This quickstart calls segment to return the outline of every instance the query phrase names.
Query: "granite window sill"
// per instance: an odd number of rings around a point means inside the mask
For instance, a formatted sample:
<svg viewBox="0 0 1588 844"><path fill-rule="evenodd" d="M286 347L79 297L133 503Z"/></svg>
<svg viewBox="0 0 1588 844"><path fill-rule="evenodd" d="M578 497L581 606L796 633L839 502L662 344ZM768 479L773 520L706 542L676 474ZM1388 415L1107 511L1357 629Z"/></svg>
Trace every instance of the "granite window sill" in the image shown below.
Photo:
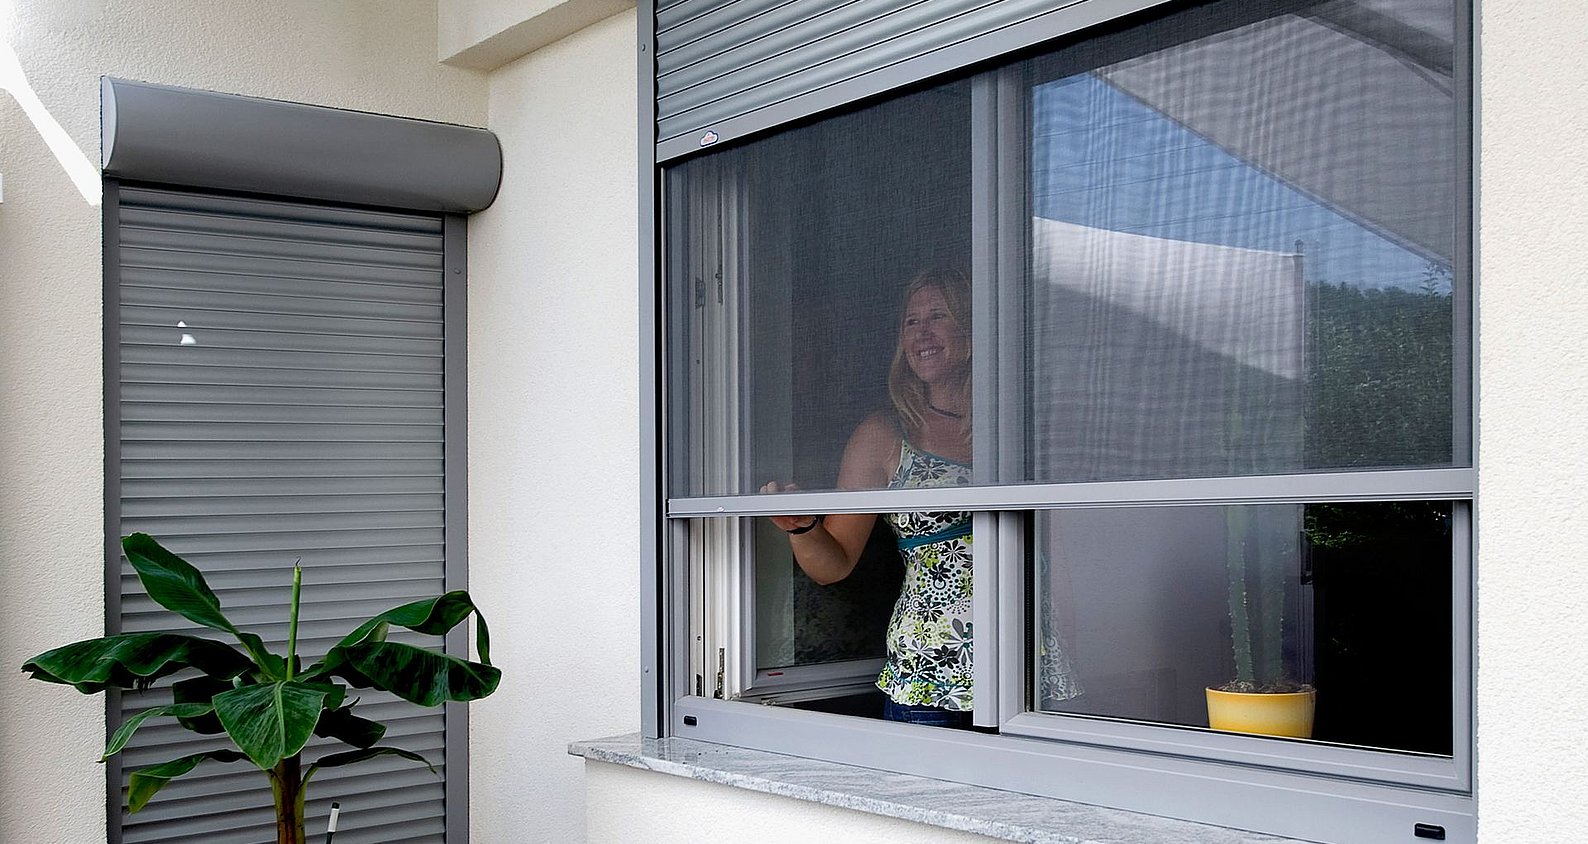
<svg viewBox="0 0 1588 844"><path fill-rule="evenodd" d="M1053 844L1297 844L1292 839L1066 801L681 738L643 739L636 733L571 743L567 752L591 760L642 769L1012 841Z"/></svg>

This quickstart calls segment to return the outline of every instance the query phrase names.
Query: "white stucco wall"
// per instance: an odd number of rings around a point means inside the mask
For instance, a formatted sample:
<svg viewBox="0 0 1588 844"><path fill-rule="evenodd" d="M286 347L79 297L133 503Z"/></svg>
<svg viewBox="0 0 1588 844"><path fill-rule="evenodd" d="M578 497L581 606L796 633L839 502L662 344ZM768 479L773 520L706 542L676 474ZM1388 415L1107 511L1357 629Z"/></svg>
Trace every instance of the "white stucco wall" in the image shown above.
<svg viewBox="0 0 1588 844"><path fill-rule="evenodd" d="M103 768L96 764L104 736L103 699L27 680L16 670L28 656L73 640L101 634L103 626L102 386L100 212L81 199L12 98L0 93L0 172L5 180L0 222L0 500L0 742L0 842L91 842L105 838ZM274 0L264 4L253 0L0 0L0 34L13 46L41 99L97 166L99 148L99 81L100 74L476 125L485 120L486 84L483 74L437 64L435 0Z"/></svg>
<svg viewBox="0 0 1588 844"><path fill-rule="evenodd" d="M471 824L475 841L567 842L584 840L583 762L565 754L568 741L638 729L639 571L636 146L635 17L628 12L595 24L491 74L489 125L502 142L506 163L501 193L492 207L471 219L469 320L470 586L500 636L493 652L505 674L498 694L473 706Z"/></svg>
<svg viewBox="0 0 1588 844"><path fill-rule="evenodd" d="M1588 266L1588 53L1583 49L1588 11L1578 0L1489 1L1482 6L1481 61L1479 352L1480 400L1478 534L1478 783L1480 839L1494 843L1562 840L1588 827L1588 757L1583 748L1588 729L1588 527L1582 517L1588 497Z"/></svg>

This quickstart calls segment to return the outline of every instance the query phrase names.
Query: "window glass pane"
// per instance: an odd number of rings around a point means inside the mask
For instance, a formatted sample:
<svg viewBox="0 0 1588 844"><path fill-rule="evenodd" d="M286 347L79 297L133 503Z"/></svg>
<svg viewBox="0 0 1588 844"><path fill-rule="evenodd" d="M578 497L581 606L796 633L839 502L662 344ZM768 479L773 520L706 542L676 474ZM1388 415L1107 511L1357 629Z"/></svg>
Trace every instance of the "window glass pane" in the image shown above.
<svg viewBox="0 0 1588 844"><path fill-rule="evenodd" d="M703 696L792 705L880 718L883 698L876 684L884 663L888 626L904 573L892 533L880 521L865 554L849 576L835 583L819 584L799 568L791 555L789 537L767 518L717 517L688 521L692 689Z"/></svg>
<svg viewBox="0 0 1588 844"><path fill-rule="evenodd" d="M828 585L818 584L800 570L791 553L787 536L767 519L755 519L755 578L756 611L754 627L757 671L859 660L882 660L888 617L900 588L901 563L890 531L879 524L859 564L849 577Z"/></svg>
<svg viewBox="0 0 1588 844"><path fill-rule="evenodd" d="M1035 528L1038 642L1034 656L1038 710L1200 727L1209 726L1209 688L1287 689L1315 707L1309 738L1335 743L1446 755L1452 750L1452 505L1448 501L1287 505L1153 507L1049 511L1037 514Z"/></svg>
<svg viewBox="0 0 1588 844"><path fill-rule="evenodd" d="M672 335L670 367L673 468L670 491L675 496L754 493L769 483L809 490L888 487L903 435L964 460L969 451L969 90L965 83L954 83L880 103L687 162L667 171L668 265ZM907 358L901 345L907 288L921 277L941 280L924 340L912 333ZM930 430L920 431L930 398L919 371L936 380L936 370L946 370L936 404L949 414L929 416ZM846 450L857 457L842 474Z"/></svg>
<svg viewBox="0 0 1588 844"><path fill-rule="evenodd" d="M1067 481L1242 475L1336 468L1435 467L1466 464L1453 405L1454 345L1467 343L1455 299L1467 295L1456 274L1458 217L1451 3L1426 0L1316 3L1304 12L1256 19L1262 4L1222 4L1197 9L1033 61L1029 66L1030 306L1025 330L1029 358L1030 480Z"/></svg>

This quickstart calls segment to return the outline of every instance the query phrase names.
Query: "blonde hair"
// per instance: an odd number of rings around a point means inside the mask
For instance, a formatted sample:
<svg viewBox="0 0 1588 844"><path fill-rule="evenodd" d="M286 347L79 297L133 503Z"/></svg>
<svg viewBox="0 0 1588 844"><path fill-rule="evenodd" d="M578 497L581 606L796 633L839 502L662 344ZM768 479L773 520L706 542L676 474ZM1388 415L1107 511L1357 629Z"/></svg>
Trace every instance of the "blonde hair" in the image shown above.
<svg viewBox="0 0 1588 844"><path fill-rule="evenodd" d="M923 289L936 288L942 295L949 314L968 338L971 326L971 298L969 280L960 271L944 268L934 268L922 271L905 287L900 302L895 351L888 375L888 392L896 413L906 430L920 430L924 425L929 402L926 393L926 384L910 368L903 342L903 315L912 297ZM968 359L960 383L951 385L969 395L971 378ZM968 411L960 422L965 431L970 431L971 415Z"/></svg>

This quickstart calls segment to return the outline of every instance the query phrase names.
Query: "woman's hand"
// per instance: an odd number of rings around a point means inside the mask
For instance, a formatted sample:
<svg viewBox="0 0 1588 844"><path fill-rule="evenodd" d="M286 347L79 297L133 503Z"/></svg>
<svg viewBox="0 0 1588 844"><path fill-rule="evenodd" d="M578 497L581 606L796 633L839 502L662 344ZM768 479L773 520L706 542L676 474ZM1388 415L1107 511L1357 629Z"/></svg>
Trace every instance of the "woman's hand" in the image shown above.
<svg viewBox="0 0 1588 844"><path fill-rule="evenodd" d="M824 585L843 580L852 572L869 537L876 518L875 514L831 514L824 516L802 514L768 516L769 520L787 534L798 565L816 583ZM759 489L763 493L795 492L800 489L793 483L784 485L772 480Z"/></svg>
<svg viewBox="0 0 1588 844"><path fill-rule="evenodd" d="M768 517L778 528L786 532L808 527L813 524L815 516L806 514L807 515L776 515ZM764 494L769 493L792 492L798 491L799 487L793 483L781 485L776 481L769 481L759 491Z"/></svg>

